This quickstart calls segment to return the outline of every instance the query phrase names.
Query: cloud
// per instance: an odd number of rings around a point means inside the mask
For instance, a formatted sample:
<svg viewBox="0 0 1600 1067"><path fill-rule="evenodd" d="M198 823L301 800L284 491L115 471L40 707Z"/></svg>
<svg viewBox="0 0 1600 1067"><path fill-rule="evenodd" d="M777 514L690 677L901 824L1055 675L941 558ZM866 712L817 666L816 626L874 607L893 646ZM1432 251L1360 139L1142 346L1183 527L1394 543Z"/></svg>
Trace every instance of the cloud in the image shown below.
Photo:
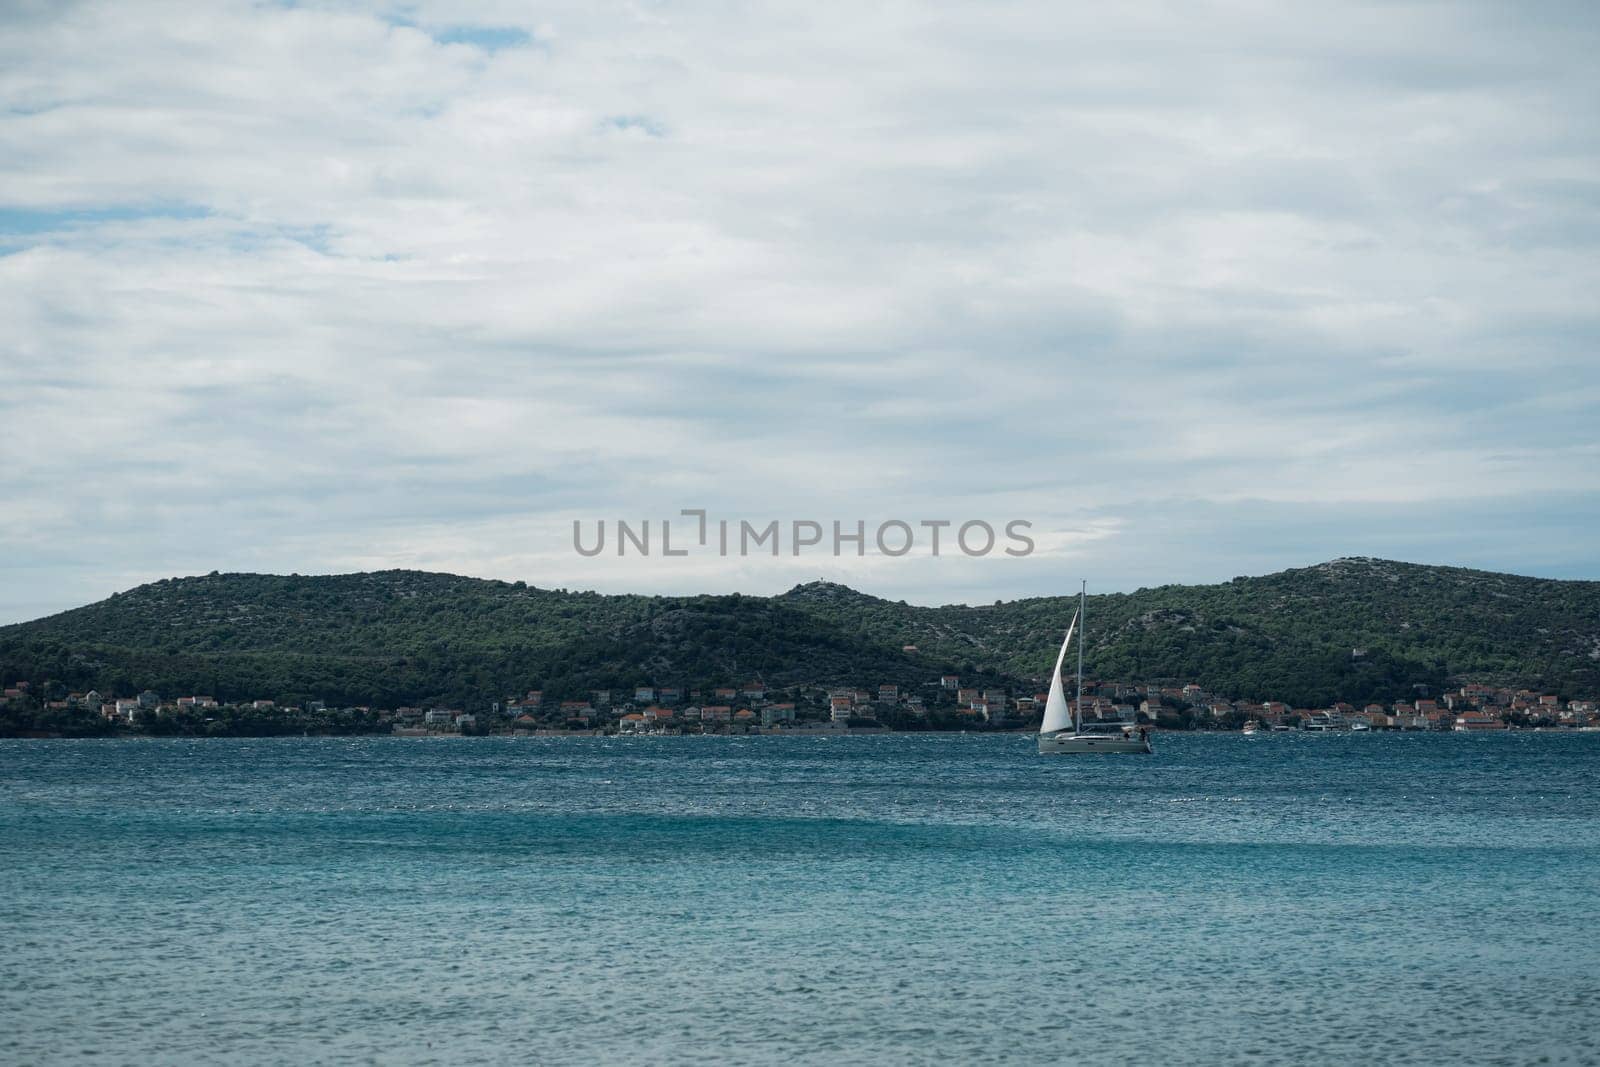
<svg viewBox="0 0 1600 1067"><path fill-rule="evenodd" d="M1476 563L1579 575L1595 563L1579 517L1600 518L1596 291L1600 210L1592 62L1600 24L1586 6L1353 4L1311 15L1234 2L1197 11L1155 3L1076 11L1032 2L978 9L562 5L408 4L403 22L383 5L87 4L7 8L0 61L0 620L79 603L148 577L249 567L305 571L402 563L606 588L770 590L792 577L783 567L591 567L563 552L566 517L647 517L701 505L738 518L1026 517L1077 549L1018 562L869 561L845 576L922 601L1032 594L1083 571L1138 582L1226 577L1384 544L1415 560L1457 560L1465 523Z"/></svg>

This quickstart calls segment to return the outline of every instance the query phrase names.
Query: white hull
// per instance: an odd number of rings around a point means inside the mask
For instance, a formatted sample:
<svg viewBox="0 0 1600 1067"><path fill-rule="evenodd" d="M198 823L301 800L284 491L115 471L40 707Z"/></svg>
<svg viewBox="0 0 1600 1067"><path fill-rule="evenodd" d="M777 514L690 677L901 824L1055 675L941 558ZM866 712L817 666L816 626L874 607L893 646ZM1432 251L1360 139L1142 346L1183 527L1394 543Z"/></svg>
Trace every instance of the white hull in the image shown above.
<svg viewBox="0 0 1600 1067"><path fill-rule="evenodd" d="M1075 735L1063 732L1058 734L1042 735L1038 737L1038 753L1044 754L1109 753L1146 754L1154 753L1147 738L1118 736L1114 734Z"/></svg>

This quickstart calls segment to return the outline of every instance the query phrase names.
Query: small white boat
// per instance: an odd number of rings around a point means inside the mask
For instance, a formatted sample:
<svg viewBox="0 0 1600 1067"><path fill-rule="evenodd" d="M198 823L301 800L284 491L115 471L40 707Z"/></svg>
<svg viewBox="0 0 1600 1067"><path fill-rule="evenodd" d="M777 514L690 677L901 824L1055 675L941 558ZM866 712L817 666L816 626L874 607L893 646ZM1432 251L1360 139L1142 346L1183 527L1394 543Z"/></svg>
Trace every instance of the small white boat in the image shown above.
<svg viewBox="0 0 1600 1067"><path fill-rule="evenodd" d="M1241 732L1247 736L1252 736L1256 734L1260 731L1260 723L1255 720L1249 720L1243 726Z"/></svg>
<svg viewBox="0 0 1600 1067"><path fill-rule="evenodd" d="M1122 753L1127 754L1148 754L1153 752L1145 730L1126 724L1106 723L1103 729L1090 725L1070 734L1065 731L1049 736L1041 735L1038 742L1040 754Z"/></svg>
<svg viewBox="0 0 1600 1067"><path fill-rule="evenodd" d="M1129 723L1104 723L1085 730L1082 720L1083 629L1079 625L1086 613L1086 582L1080 592L1080 607L1070 624L1053 669L1049 693L1037 743L1039 754L1131 753L1148 754L1153 752L1146 729ZM1079 638L1077 681L1076 714L1067 706L1060 670L1076 629Z"/></svg>

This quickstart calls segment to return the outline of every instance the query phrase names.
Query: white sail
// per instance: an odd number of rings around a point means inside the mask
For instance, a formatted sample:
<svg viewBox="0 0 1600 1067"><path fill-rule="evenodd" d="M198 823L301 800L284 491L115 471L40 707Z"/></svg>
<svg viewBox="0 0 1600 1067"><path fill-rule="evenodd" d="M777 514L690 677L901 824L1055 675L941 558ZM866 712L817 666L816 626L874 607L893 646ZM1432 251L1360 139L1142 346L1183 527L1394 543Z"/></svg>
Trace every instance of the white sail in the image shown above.
<svg viewBox="0 0 1600 1067"><path fill-rule="evenodd" d="M1061 677L1061 669L1066 652L1072 641L1074 631L1078 621L1078 616L1076 612L1059 651L1052 674L1051 683L1044 716L1040 730L1041 735L1053 733L1068 729L1073 725L1070 709L1064 695L1064 688Z"/></svg>

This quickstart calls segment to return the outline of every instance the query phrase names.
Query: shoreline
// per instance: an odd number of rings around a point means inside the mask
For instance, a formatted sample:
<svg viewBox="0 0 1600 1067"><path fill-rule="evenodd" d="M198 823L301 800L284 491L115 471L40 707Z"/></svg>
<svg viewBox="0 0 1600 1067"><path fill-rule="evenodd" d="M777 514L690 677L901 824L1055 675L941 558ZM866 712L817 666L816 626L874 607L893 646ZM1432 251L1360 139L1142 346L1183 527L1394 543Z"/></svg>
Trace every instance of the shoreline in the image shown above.
<svg viewBox="0 0 1600 1067"><path fill-rule="evenodd" d="M833 739L848 737L927 737L1036 738L1036 731L982 731L855 729L851 730L815 730L754 731L742 734L716 733L525 732L477 734L441 733L406 734L394 732L302 734L176 734L160 735L136 733L78 736L37 732L0 737L0 741L259 741L381 739L403 741L580 740L630 740L648 741L682 739L744 740L754 738ZM1568 736L1600 734L1600 726L1576 727L1511 727L1493 730L1397 730L1341 731L1297 730L1250 734L1235 730L1150 730L1152 737L1229 737L1254 740L1283 736L1329 737L1378 736L1449 736L1453 737L1540 734Z"/></svg>

